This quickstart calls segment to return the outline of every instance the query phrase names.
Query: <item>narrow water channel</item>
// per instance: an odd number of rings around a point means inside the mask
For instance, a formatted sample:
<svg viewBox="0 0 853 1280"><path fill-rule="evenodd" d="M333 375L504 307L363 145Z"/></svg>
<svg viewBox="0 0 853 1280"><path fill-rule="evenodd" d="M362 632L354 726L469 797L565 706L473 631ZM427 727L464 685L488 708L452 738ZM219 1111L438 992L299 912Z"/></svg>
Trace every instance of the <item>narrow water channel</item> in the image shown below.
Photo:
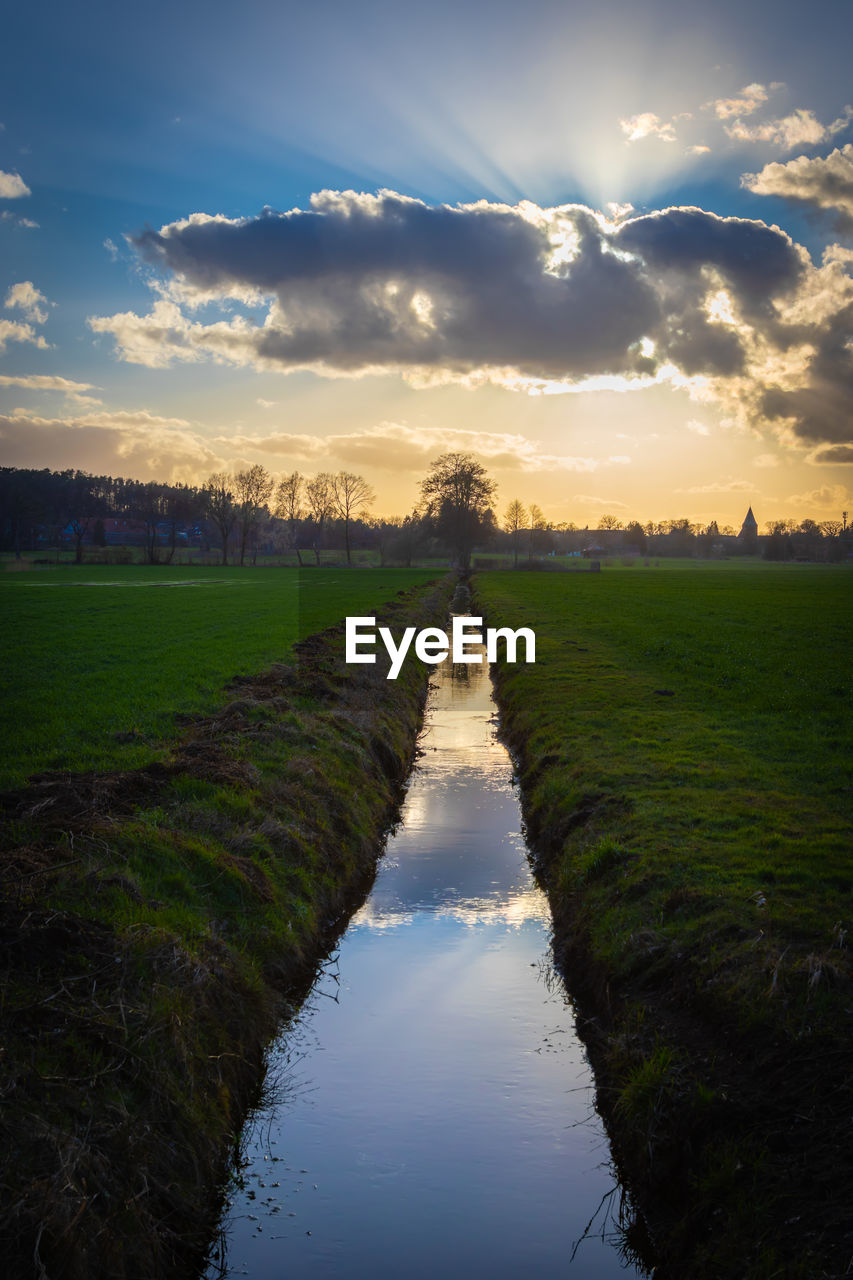
<svg viewBox="0 0 853 1280"><path fill-rule="evenodd" d="M593 1107L592 1081L567 998L550 964L548 904L530 877L510 759L496 736L496 711L486 664L442 665L433 684L419 762L372 893L352 922L298 1018L282 1036L271 1061L278 1100L254 1118L240 1185L232 1191L223 1230L223 1256L206 1273L268 1280L471 1277L499 1280L567 1275L582 1280L638 1275L620 1256L614 1215L618 1202L605 1135Z"/></svg>

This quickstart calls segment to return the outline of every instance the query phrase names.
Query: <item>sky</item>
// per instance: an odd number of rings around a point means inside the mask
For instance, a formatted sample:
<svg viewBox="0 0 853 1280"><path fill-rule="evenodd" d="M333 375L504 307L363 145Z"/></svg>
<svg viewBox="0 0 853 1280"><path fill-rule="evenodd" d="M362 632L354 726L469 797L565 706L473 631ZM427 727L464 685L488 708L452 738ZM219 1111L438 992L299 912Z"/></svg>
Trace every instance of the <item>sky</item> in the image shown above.
<svg viewBox="0 0 853 1280"><path fill-rule="evenodd" d="M376 514L406 514L431 461L447 450L474 452L498 483L500 510L514 498L539 505L549 520L595 525L604 512L626 521L680 518L738 526L750 504L759 521L839 518L853 498L853 7L850 0L603 3L461 0L286 3L151 0L145 7L47 2L8 13L0 121L0 465L65 469L192 483L259 462L276 474L347 470L363 475L376 491Z"/></svg>

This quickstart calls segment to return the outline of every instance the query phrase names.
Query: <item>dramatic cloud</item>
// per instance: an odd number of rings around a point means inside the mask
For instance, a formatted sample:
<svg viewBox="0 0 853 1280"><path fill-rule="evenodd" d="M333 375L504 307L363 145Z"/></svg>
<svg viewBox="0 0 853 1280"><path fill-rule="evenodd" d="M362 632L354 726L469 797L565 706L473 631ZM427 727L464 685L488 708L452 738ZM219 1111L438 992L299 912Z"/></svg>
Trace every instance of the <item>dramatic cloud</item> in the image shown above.
<svg viewBox="0 0 853 1280"><path fill-rule="evenodd" d="M809 206L816 210L834 212L839 223L846 228L853 228L853 144L848 144L824 157L799 157L786 163L775 162L767 164L759 173L742 175L741 184L755 194L774 195Z"/></svg>
<svg viewBox="0 0 853 1280"><path fill-rule="evenodd" d="M12 286L8 291L4 304L6 309L17 309L23 311L27 319L37 324L44 324L49 316L46 309L49 304L47 298L35 287L31 281L23 281Z"/></svg>
<svg viewBox="0 0 853 1280"><path fill-rule="evenodd" d="M619 121L620 126L629 143L639 141L649 137L654 137L661 141L668 142L676 142L676 134L673 122L665 123L655 113L645 112Z"/></svg>
<svg viewBox="0 0 853 1280"><path fill-rule="evenodd" d="M14 199L29 196L31 192L17 172L6 172L0 169L0 199Z"/></svg>
<svg viewBox="0 0 853 1280"><path fill-rule="evenodd" d="M848 443L853 435L853 423L851 419L851 388L853 384L853 299L846 306L833 314L813 330L805 378L795 385L786 385L783 381L769 382L760 399L760 411L769 419L789 421L800 437L815 442Z"/></svg>
<svg viewBox="0 0 853 1280"><path fill-rule="evenodd" d="M385 190L377 195L325 191L312 198L312 208L234 220L200 214L139 235L134 242L145 261L158 270L157 299L147 316L129 312L89 319L94 332L111 335L124 359L151 367L207 359L284 372L307 369L328 377L399 373L417 387L453 381L472 387L487 382L526 392L635 388L661 381L686 388L698 403L718 403L742 426L832 443L849 441L851 261L835 248L819 267L783 231L759 221L721 217L696 208L677 208L611 220L583 206L477 204L438 208ZM199 306L219 303L221 318L200 319Z"/></svg>

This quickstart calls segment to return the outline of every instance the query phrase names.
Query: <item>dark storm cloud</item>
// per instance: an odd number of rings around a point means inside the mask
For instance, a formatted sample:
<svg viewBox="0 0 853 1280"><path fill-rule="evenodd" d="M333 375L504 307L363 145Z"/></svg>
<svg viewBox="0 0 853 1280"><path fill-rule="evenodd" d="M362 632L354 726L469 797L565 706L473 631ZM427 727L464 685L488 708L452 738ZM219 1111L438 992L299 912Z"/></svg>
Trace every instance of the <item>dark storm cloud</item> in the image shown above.
<svg viewBox="0 0 853 1280"><path fill-rule="evenodd" d="M801 437L814 442L824 441L840 444L850 441L853 436L853 324L853 304L834 314L831 321L812 339L816 350L810 361L807 382L798 388L789 391L770 386L764 394L762 409L769 418L792 418Z"/></svg>
<svg viewBox="0 0 853 1280"><path fill-rule="evenodd" d="M200 287L209 288L235 281L263 289L277 288L307 280L359 279L376 275L445 275L452 278L479 278L520 265L536 257L540 238L536 229L511 210L495 206L462 210L445 206L431 206L388 192L377 198L346 193L322 193L312 201L313 209L279 213L267 208L258 217L231 221L221 219L176 223L159 233L149 230L136 237L135 244L148 260L158 262Z"/></svg>
<svg viewBox="0 0 853 1280"><path fill-rule="evenodd" d="M663 367L712 379L719 395L726 378L753 382L750 404L761 398L769 419L793 419L794 430L809 440L839 441L849 350L832 339L849 296L833 304L837 315L814 321L793 306L815 274L804 252L780 229L744 219L723 218L697 208L672 208L612 224L581 205L544 210L531 204L436 207L394 193L321 192L307 209L234 220L199 215L135 237L142 258L172 280L149 317L128 314L91 319L93 330L112 333L127 359L158 366L176 359L219 359L285 370L307 368L331 375L393 370L441 379L482 373L512 385L513 379L575 381L594 375L653 375ZM755 350L781 351L816 340L820 348L802 385L789 377L780 389L754 385ZM241 315L209 325L190 317L179 304L252 295L269 309L263 325Z"/></svg>
<svg viewBox="0 0 853 1280"><path fill-rule="evenodd" d="M539 377L558 377L634 367L637 357L628 349L660 321L659 306L653 287L634 266L603 250L600 226L584 210L576 210L567 224L579 235L580 251L570 270L557 274L544 269L550 249L548 229L503 206L433 207L388 192L376 197L328 194L315 199L313 210L265 214L238 222L195 221L141 234L135 243L145 259L202 291L246 287L277 295L283 321L258 334L258 356L286 366L318 362L349 372L365 365L418 365L470 370L487 365L511 365Z"/></svg>
<svg viewBox="0 0 853 1280"><path fill-rule="evenodd" d="M378 366L427 366L468 372L485 366L512 367L533 378L558 378L654 371L654 364L638 350L641 339L650 337L658 346L658 359L672 359L688 373L732 374L742 369L742 351L737 331L709 323L702 306L709 284L702 274L712 267L748 315L766 311L772 299L795 286L803 268L792 242L778 230L744 220L720 218L697 209L673 209L631 220L614 230L579 206L541 212L487 204L456 208L431 206L394 194L321 193L310 210L281 214L268 210L256 218L235 221L198 217L137 236L136 246L147 261L202 292L252 289L276 296L281 314L254 336L259 359L287 367L318 363L343 372ZM559 242L569 235L573 247L561 255Z"/></svg>
<svg viewBox="0 0 853 1280"><path fill-rule="evenodd" d="M675 208L636 218L622 225L617 235L619 246L640 255L651 270L695 278L704 268L715 268L737 295L742 305L750 311L763 310L769 300L795 287L802 274L802 264L793 242L776 228L744 219L722 218L696 208Z"/></svg>

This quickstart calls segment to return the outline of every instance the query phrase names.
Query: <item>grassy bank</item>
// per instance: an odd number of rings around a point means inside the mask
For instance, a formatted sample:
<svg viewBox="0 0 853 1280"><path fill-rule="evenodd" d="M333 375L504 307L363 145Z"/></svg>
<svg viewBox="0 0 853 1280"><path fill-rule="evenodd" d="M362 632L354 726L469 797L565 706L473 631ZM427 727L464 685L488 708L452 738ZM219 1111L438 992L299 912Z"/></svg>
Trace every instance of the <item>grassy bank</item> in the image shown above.
<svg viewBox="0 0 853 1280"><path fill-rule="evenodd" d="M294 642L329 626L348 613L370 613L402 589L440 575L423 570L190 568L140 566L84 566L0 575L0 611L4 619L4 659L0 673L0 738L14 746L0 758L0 788L19 785L36 770L134 768L156 759L174 737L176 716L214 711L221 700L222 686L232 675L253 673L269 662L284 660Z"/></svg>
<svg viewBox="0 0 853 1280"><path fill-rule="evenodd" d="M659 573L615 570L596 575L485 574L475 580L476 601L492 625L532 626L537 632L537 664L498 670L504 730L518 757L526 817L555 914L556 941L580 1004L617 1153L639 1193L666 1277L823 1277L844 1274L853 1251L853 1221L847 1192L851 1176L851 969L848 942L852 913L850 571L844 568L755 566L750 572L720 567Z"/></svg>
<svg viewBox="0 0 853 1280"><path fill-rule="evenodd" d="M132 771L45 777L4 796L1 856L4 910L0 927L4 1069L0 1188L5 1259L13 1275L48 1275L54 1280L175 1276L199 1261L215 1218L217 1186L247 1107L259 1084L265 1042L346 914L370 881L383 829L389 821L412 757L429 672L410 662L396 682L385 680L386 664L345 669L340 628L297 643L293 661L235 679L226 704L187 720L182 734L158 760ZM393 627L441 623L453 584L444 582L412 589L378 612Z"/></svg>

